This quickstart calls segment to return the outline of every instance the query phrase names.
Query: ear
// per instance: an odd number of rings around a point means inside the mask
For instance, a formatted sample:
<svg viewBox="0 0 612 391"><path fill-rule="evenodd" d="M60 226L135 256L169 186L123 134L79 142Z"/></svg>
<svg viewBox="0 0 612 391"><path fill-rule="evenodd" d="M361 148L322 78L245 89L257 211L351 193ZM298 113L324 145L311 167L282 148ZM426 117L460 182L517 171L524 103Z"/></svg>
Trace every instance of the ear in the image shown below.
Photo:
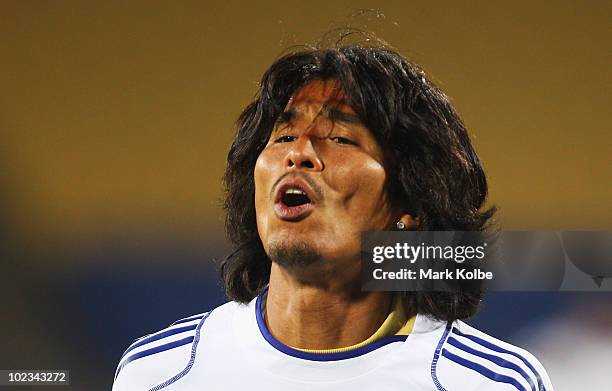
<svg viewBox="0 0 612 391"><path fill-rule="evenodd" d="M410 230L415 230L419 227L420 223L420 221L419 217L413 217L412 215L408 214L404 214L397 220L402 222L403 223L405 228L403 230L409 231Z"/></svg>

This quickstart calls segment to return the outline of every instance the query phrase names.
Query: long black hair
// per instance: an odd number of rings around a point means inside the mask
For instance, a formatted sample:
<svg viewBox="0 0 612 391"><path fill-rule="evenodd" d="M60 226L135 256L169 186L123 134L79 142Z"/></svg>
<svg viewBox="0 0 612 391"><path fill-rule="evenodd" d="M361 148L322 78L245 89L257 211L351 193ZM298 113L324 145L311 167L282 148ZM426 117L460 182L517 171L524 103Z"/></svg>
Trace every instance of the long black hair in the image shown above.
<svg viewBox="0 0 612 391"><path fill-rule="evenodd" d="M235 250L221 261L220 270L227 296L234 301L247 302L259 294L269 281L271 262L265 252L257 231L254 198L254 169L257 158L265 146L277 117L284 109L289 99L298 88L313 80L336 80L340 82L345 98L382 147L388 179L387 187L391 205L419 219L419 230L444 230L485 231L495 208L483 209L487 193L487 183L483 169L462 121L445 94L430 81L419 67L385 45L371 46L352 45L325 49L310 48L287 54L275 62L264 74L255 98L239 116L235 137L230 149L224 179L225 190L226 232ZM414 312L429 314L441 320L462 319L473 315L477 310L482 294L481 290L464 292L406 292L404 302Z"/></svg>

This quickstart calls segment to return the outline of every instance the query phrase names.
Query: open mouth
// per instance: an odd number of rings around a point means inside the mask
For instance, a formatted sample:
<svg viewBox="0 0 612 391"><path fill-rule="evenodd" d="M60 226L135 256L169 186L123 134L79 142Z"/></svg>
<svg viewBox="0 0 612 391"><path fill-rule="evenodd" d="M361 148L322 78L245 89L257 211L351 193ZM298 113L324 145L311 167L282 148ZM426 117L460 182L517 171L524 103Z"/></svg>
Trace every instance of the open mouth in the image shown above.
<svg viewBox="0 0 612 391"><path fill-rule="evenodd" d="M275 199L274 209L279 219L291 221L299 221L306 217L311 213L315 206L315 201L312 196L312 192L305 183L297 179L288 180L279 187Z"/></svg>
<svg viewBox="0 0 612 391"><path fill-rule="evenodd" d="M294 207L306 204L311 202L307 194L303 191L299 189L293 188L288 188L281 196L281 202L285 204L286 206L290 207Z"/></svg>

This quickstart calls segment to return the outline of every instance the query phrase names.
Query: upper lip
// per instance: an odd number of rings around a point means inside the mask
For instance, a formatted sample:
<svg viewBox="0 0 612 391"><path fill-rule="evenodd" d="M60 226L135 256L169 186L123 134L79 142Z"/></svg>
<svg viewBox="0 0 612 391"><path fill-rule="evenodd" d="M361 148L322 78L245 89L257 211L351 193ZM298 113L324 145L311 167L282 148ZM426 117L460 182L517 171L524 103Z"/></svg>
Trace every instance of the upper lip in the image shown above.
<svg viewBox="0 0 612 391"><path fill-rule="evenodd" d="M316 194L306 181L298 177L288 177L279 182L275 193L274 202L277 203L281 202L283 194L290 188L298 189L304 192L310 201L310 203L316 203L317 200L315 194Z"/></svg>

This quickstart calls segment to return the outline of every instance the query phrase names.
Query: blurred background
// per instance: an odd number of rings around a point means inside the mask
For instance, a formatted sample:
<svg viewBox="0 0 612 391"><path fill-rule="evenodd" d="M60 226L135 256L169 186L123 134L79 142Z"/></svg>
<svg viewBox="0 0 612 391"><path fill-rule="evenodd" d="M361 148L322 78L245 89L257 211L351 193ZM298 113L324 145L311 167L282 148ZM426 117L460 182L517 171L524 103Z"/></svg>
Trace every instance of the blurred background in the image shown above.
<svg viewBox="0 0 612 391"><path fill-rule="evenodd" d="M207 310L225 301L215 264L229 249L223 234L221 179L235 119L254 94L261 74L288 46L317 41L326 30L348 24L375 32L417 63L447 92L464 118L489 177L491 201L501 208L497 218L503 229L610 229L612 220L611 133L609 108L612 90L611 1L471 2L462 4L452 1L267 1L249 3L236 1L30 1L2 0L0 4L0 294L0 369L70 369L73 390L109 390L119 356L133 339L165 327L178 318ZM612 366L612 296L608 293L494 293L485 300L482 311L471 323L498 337L524 346L542 359L558 391L596 388ZM356 10L374 7L380 12L351 19Z"/></svg>

